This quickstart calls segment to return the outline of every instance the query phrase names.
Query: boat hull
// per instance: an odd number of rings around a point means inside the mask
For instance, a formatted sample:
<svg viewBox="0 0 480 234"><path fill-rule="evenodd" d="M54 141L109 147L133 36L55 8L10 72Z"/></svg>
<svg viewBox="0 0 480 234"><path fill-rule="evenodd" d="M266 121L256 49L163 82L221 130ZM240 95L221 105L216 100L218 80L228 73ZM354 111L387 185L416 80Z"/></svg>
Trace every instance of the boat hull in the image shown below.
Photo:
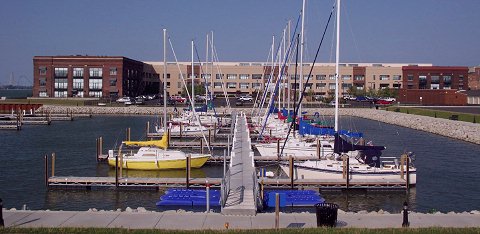
<svg viewBox="0 0 480 234"><path fill-rule="evenodd" d="M186 167L186 158L184 159L160 160L156 161L152 160L147 160L131 159L125 158L123 161L122 168L126 169L141 170L164 170L185 169ZM209 159L210 155L204 155L206 156L191 157L191 168L199 168L203 166L206 162ZM116 165L115 158L108 158L108 164L113 167ZM119 163L120 165L120 160Z"/></svg>

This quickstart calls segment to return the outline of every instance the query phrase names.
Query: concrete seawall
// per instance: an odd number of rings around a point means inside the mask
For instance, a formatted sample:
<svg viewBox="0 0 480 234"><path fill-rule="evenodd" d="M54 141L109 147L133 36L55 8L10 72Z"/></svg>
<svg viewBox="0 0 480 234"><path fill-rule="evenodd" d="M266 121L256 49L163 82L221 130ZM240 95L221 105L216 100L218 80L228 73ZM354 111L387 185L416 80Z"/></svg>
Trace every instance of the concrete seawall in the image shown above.
<svg viewBox="0 0 480 234"><path fill-rule="evenodd" d="M480 144L480 124L471 123L431 117L408 114L397 112L364 108L345 108L339 110L340 115L353 116L405 127L432 133L452 138L469 142L476 144ZM100 107L94 106L90 107L62 106L53 106L47 105L40 108L37 112L45 111L55 113L66 113L68 108L71 113L101 115L161 115L163 112L163 107L139 107L135 106L121 107ZM311 115L317 111L324 115L334 115L334 109L330 108L317 109L311 108L307 109ZM224 113L225 108L217 108L217 113ZM168 113L172 113L174 109L172 106L167 108ZM246 110L248 113L249 108L242 108L236 110ZM179 107L178 110L184 109Z"/></svg>

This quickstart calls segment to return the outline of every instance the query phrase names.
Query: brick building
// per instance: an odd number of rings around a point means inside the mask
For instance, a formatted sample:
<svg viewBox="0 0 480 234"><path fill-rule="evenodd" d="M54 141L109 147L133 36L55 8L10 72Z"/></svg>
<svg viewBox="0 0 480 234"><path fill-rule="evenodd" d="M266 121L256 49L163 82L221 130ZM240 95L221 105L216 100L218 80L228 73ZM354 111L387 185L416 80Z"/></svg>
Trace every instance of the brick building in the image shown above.
<svg viewBox="0 0 480 234"><path fill-rule="evenodd" d="M159 76L154 70L152 66L139 61L119 56L35 56L33 59L33 72L34 76L33 87L33 97L57 97L61 98L74 97L109 97L114 98L124 96L136 96L141 94L150 93L155 94L159 92L160 84Z"/></svg>
<svg viewBox="0 0 480 234"><path fill-rule="evenodd" d="M468 84L469 90L480 90L480 67L471 67L468 76Z"/></svg>

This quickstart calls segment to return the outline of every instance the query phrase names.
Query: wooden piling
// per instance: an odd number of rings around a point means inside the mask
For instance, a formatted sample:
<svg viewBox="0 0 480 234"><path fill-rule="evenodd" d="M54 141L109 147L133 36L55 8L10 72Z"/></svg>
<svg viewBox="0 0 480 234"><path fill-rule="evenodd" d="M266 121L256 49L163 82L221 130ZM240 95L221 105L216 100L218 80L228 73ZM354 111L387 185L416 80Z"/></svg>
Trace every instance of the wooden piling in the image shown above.
<svg viewBox="0 0 480 234"><path fill-rule="evenodd" d="M131 134L130 128L127 128L126 131L126 141L130 141L130 132Z"/></svg>
<svg viewBox="0 0 480 234"><path fill-rule="evenodd" d="M216 138L216 134L217 130L216 132L217 127L217 123L214 123L214 132L213 137L214 141Z"/></svg>
<svg viewBox="0 0 480 234"><path fill-rule="evenodd" d="M48 173L49 175L48 166L48 157L46 154L44 157L44 171L45 185L48 190L49 185L48 187L49 184L48 183Z"/></svg>
<svg viewBox="0 0 480 234"><path fill-rule="evenodd" d="M190 184L190 170L191 164L190 166L191 162L191 155L188 155L186 159L186 185L187 189L189 188Z"/></svg>
<svg viewBox="0 0 480 234"><path fill-rule="evenodd" d="M118 155L116 155L115 158L115 186L117 189L119 184L118 181Z"/></svg>
<svg viewBox="0 0 480 234"><path fill-rule="evenodd" d="M349 181L350 177L349 170L349 158L350 157L346 156L346 187L347 191L349 188Z"/></svg>
<svg viewBox="0 0 480 234"><path fill-rule="evenodd" d="M182 138L183 128L183 123L180 122L180 138Z"/></svg>
<svg viewBox="0 0 480 234"><path fill-rule="evenodd" d="M100 154L99 151L99 138L96 138L96 159L98 163L99 161Z"/></svg>
<svg viewBox="0 0 480 234"><path fill-rule="evenodd" d="M169 127L167 130L167 136L168 134L167 139L167 146L170 147L171 138L170 129Z"/></svg>
<svg viewBox="0 0 480 234"><path fill-rule="evenodd" d="M405 178L404 176L404 172L405 156L407 155L403 154L400 159L400 176L403 180Z"/></svg>
<svg viewBox="0 0 480 234"><path fill-rule="evenodd" d="M146 134L145 139L148 139L148 135L150 132L150 123L151 122L147 121L146 126Z"/></svg>
<svg viewBox="0 0 480 234"><path fill-rule="evenodd" d="M103 151L103 137L99 137L99 156L101 156Z"/></svg>
<svg viewBox="0 0 480 234"><path fill-rule="evenodd" d="M54 177L55 173L55 163L56 157L55 153L52 153L51 158L51 165L52 163L51 168L51 176Z"/></svg>
<svg viewBox="0 0 480 234"><path fill-rule="evenodd" d="M200 139L200 144L201 154L204 154L204 145L203 147L204 143L203 142L203 138Z"/></svg>
<svg viewBox="0 0 480 234"><path fill-rule="evenodd" d="M317 146L316 144L317 148L316 146L317 154L318 159L321 159L321 147L320 149L321 145L320 139L317 139Z"/></svg>
<svg viewBox="0 0 480 234"><path fill-rule="evenodd" d="M345 180L346 176L346 163L347 165L346 160L346 156L342 156L342 178L344 178Z"/></svg>
<svg viewBox="0 0 480 234"><path fill-rule="evenodd" d="M208 144L210 147L211 143L211 129L209 129L208 132Z"/></svg>
<svg viewBox="0 0 480 234"><path fill-rule="evenodd" d="M281 157L280 152L280 139L278 139L277 142L277 155L279 161Z"/></svg>
<svg viewBox="0 0 480 234"><path fill-rule="evenodd" d="M410 178L409 167L409 163L410 159L408 155L406 155L406 187L407 191L409 190L410 186Z"/></svg>
<svg viewBox="0 0 480 234"><path fill-rule="evenodd" d="M291 189L294 189L294 160L291 154L289 157L289 169L290 183Z"/></svg>

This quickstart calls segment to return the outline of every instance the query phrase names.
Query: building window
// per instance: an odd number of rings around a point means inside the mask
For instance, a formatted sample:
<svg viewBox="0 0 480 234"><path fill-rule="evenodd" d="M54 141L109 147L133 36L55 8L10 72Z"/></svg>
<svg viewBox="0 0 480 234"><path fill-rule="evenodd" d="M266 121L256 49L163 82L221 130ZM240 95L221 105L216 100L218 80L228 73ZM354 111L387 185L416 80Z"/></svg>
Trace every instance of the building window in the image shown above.
<svg viewBox="0 0 480 234"><path fill-rule="evenodd" d="M83 98L84 96L84 92L82 91L77 91L76 94L73 95L76 97L82 97Z"/></svg>
<svg viewBox="0 0 480 234"><path fill-rule="evenodd" d="M216 74L216 79L218 80L223 79L224 75L222 74Z"/></svg>
<svg viewBox="0 0 480 234"><path fill-rule="evenodd" d="M48 97L47 92L45 91L40 91L39 93L39 97Z"/></svg>
<svg viewBox="0 0 480 234"><path fill-rule="evenodd" d="M342 80L350 80L351 79L351 75L342 75Z"/></svg>
<svg viewBox="0 0 480 234"><path fill-rule="evenodd" d="M207 80L211 78L211 74L203 74L200 76L204 79L208 79Z"/></svg>
<svg viewBox="0 0 480 234"><path fill-rule="evenodd" d="M259 83L252 83L252 88L255 89L261 89L261 84Z"/></svg>
<svg viewBox="0 0 480 234"><path fill-rule="evenodd" d="M431 83L434 84L438 84L440 83L440 79L439 75L432 75L431 78Z"/></svg>
<svg viewBox="0 0 480 234"><path fill-rule="evenodd" d="M237 75L235 74L227 74L227 79L232 80L233 79L237 79Z"/></svg>
<svg viewBox="0 0 480 234"><path fill-rule="evenodd" d="M401 87L401 84L399 83L394 83L393 86L393 88L398 89L402 88Z"/></svg>
<svg viewBox="0 0 480 234"><path fill-rule="evenodd" d="M252 79L262 79L262 74L252 74Z"/></svg>
<svg viewBox="0 0 480 234"><path fill-rule="evenodd" d="M419 78L419 89L426 89L427 83L427 76L425 75L420 75Z"/></svg>
<svg viewBox="0 0 480 234"><path fill-rule="evenodd" d="M393 75L393 79L394 81L398 81L401 80L401 75Z"/></svg>
<svg viewBox="0 0 480 234"><path fill-rule="evenodd" d="M249 87L249 83L240 83L239 86L240 84L240 89L248 89Z"/></svg>
<svg viewBox="0 0 480 234"><path fill-rule="evenodd" d="M109 81L110 85L111 86L116 86L117 82L117 79L115 78L110 78L110 83Z"/></svg>
<svg viewBox="0 0 480 234"><path fill-rule="evenodd" d="M329 75L329 80L335 80L336 78L336 76L334 75Z"/></svg>
<svg viewBox="0 0 480 234"><path fill-rule="evenodd" d="M67 82L68 79L64 78L60 78L59 80L57 77L54 81L54 85L55 89L67 89L68 83L67 84L68 80Z"/></svg>
<svg viewBox="0 0 480 234"><path fill-rule="evenodd" d="M380 75L379 78L382 82L383 81L389 80L390 76L391 75Z"/></svg>
<svg viewBox="0 0 480 234"><path fill-rule="evenodd" d="M463 75L459 75L459 82L462 82L464 78L464 76Z"/></svg>
<svg viewBox="0 0 480 234"><path fill-rule="evenodd" d="M222 83L220 82L214 82L214 88L222 88Z"/></svg>
<svg viewBox="0 0 480 234"><path fill-rule="evenodd" d="M240 74L239 76L241 80L249 79L249 74Z"/></svg>
<svg viewBox="0 0 480 234"><path fill-rule="evenodd" d="M359 81L363 81L365 79L364 75L355 75L354 80Z"/></svg>
<svg viewBox="0 0 480 234"><path fill-rule="evenodd" d="M47 69L47 68L43 66L38 68L39 72L39 75L46 75Z"/></svg>
<svg viewBox="0 0 480 234"><path fill-rule="evenodd" d="M413 74L408 74L407 77L408 82L409 81L413 81L414 77Z"/></svg>
<svg viewBox="0 0 480 234"><path fill-rule="evenodd" d="M167 73L167 79L170 79L170 73ZM164 74L162 74L162 77L164 77ZM181 78L180 75L179 78Z"/></svg>
<svg viewBox="0 0 480 234"><path fill-rule="evenodd" d="M322 89L326 87L326 83L316 83L316 89Z"/></svg>
<svg viewBox="0 0 480 234"><path fill-rule="evenodd" d="M335 90L336 85L334 84L336 83L329 83L329 89L331 90Z"/></svg>
<svg viewBox="0 0 480 234"><path fill-rule="evenodd" d="M350 83L342 83L342 89L347 89L353 86L352 85L351 83Z"/></svg>
<svg viewBox="0 0 480 234"><path fill-rule="evenodd" d="M55 77L67 77L68 73L68 68L56 68L55 67L54 72Z"/></svg>
<svg viewBox="0 0 480 234"><path fill-rule="evenodd" d="M228 82L227 84L227 88L236 88L236 83L234 82Z"/></svg>
<svg viewBox="0 0 480 234"><path fill-rule="evenodd" d="M389 88L389 84L380 84L380 87L378 88L383 89Z"/></svg>
<svg viewBox="0 0 480 234"><path fill-rule="evenodd" d="M326 80L326 75L316 75L316 80Z"/></svg>
<svg viewBox="0 0 480 234"><path fill-rule="evenodd" d="M83 77L83 75L84 69L82 68L73 68L73 77Z"/></svg>
<svg viewBox="0 0 480 234"><path fill-rule="evenodd" d="M117 75L117 68L115 67L110 67L110 71L109 74L112 75Z"/></svg>
<svg viewBox="0 0 480 234"><path fill-rule="evenodd" d="M92 77L102 77L103 75L102 68L89 68L89 76Z"/></svg>
<svg viewBox="0 0 480 234"><path fill-rule="evenodd" d="M170 88L170 82L167 82L166 84L167 88Z"/></svg>
<svg viewBox="0 0 480 234"><path fill-rule="evenodd" d="M67 97L67 91L54 91L54 97L58 97L62 98L63 97Z"/></svg>
<svg viewBox="0 0 480 234"><path fill-rule="evenodd" d="M82 79L75 79L74 77L73 82L73 89L77 89L77 90L81 89L80 90L84 88L84 80Z"/></svg>
<svg viewBox="0 0 480 234"><path fill-rule="evenodd" d="M306 80L307 80L309 76L308 75L304 75L303 79ZM313 75L310 75L310 78L313 78Z"/></svg>
<svg viewBox="0 0 480 234"><path fill-rule="evenodd" d="M89 91L89 96L92 97L99 97L97 98L102 97L102 92L100 91Z"/></svg>
<svg viewBox="0 0 480 234"><path fill-rule="evenodd" d="M90 79L89 82L89 89L92 90L101 90L102 88L102 81L104 80L100 79ZM90 96L92 96L91 94Z"/></svg>
<svg viewBox="0 0 480 234"><path fill-rule="evenodd" d="M46 86L46 78L39 78L39 86Z"/></svg>

